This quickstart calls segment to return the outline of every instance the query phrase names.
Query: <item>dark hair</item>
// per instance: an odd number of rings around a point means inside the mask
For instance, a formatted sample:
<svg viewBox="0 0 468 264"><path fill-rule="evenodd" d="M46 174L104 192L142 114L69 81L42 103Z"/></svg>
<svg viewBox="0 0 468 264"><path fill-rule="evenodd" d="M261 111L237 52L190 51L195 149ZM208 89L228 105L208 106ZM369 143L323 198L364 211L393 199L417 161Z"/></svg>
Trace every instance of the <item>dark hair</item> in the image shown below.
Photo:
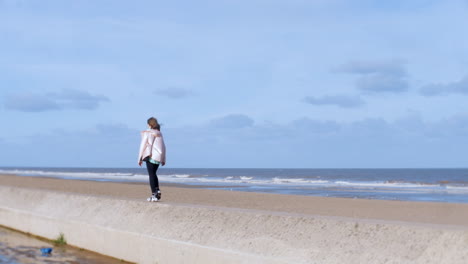
<svg viewBox="0 0 468 264"><path fill-rule="evenodd" d="M160 125L157 120L156 118L152 117L151 117L147 120L147 124L153 129L160 130Z"/></svg>

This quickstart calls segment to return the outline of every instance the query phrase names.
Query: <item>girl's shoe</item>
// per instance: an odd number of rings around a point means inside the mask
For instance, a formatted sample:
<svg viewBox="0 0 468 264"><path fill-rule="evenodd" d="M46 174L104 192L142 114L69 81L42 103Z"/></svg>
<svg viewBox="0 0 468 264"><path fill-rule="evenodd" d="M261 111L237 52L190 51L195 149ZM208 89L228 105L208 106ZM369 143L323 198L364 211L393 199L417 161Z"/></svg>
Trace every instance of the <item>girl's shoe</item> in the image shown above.
<svg viewBox="0 0 468 264"><path fill-rule="evenodd" d="M150 202L157 202L158 200L158 199L155 195L154 193L151 197L147 198L147 201Z"/></svg>
<svg viewBox="0 0 468 264"><path fill-rule="evenodd" d="M161 198L161 191L159 190L157 190L157 192L155 196L157 199L158 200L162 199Z"/></svg>

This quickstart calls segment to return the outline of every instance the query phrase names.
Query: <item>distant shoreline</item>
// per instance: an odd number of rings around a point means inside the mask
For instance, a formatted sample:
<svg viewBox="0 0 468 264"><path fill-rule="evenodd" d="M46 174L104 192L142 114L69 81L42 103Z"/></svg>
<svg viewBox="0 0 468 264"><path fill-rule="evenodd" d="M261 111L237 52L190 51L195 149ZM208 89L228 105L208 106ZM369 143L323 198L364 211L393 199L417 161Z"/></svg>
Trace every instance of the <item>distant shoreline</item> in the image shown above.
<svg viewBox="0 0 468 264"><path fill-rule="evenodd" d="M219 189L249 192L297 195L304 196L350 198L384 200L460 203L468 203L468 169L176 169L163 167L158 172L159 182L163 185L185 187L190 188ZM47 177L71 180L88 180L98 182L148 183L148 176L145 168L122 169L114 168L103 168L99 169L87 168L76 169L72 168L17 168L11 167L0 169L0 174L11 174L24 176Z"/></svg>

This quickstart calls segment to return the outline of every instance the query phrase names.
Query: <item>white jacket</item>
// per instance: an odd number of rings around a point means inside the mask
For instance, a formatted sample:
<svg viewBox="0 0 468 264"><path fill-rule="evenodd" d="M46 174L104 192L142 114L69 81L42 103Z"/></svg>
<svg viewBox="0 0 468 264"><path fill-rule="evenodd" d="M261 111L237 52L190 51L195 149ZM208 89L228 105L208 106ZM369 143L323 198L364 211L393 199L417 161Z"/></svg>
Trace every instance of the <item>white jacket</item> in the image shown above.
<svg viewBox="0 0 468 264"><path fill-rule="evenodd" d="M139 157L138 162L149 156L154 160L158 161L165 164L166 158L166 150L164 142L162 133L155 129L149 129L141 132L141 141L139 151Z"/></svg>

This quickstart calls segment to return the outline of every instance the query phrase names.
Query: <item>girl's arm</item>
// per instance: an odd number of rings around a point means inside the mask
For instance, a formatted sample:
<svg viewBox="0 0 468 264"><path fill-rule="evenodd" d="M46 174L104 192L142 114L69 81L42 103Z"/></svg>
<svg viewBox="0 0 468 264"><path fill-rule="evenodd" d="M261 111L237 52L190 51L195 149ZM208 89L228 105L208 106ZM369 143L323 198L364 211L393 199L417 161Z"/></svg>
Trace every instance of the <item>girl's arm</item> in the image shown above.
<svg viewBox="0 0 468 264"><path fill-rule="evenodd" d="M145 131L141 132L141 141L139 149L139 153L138 162L139 166L141 166L143 157L142 158L143 154L146 144L147 138L147 134Z"/></svg>

